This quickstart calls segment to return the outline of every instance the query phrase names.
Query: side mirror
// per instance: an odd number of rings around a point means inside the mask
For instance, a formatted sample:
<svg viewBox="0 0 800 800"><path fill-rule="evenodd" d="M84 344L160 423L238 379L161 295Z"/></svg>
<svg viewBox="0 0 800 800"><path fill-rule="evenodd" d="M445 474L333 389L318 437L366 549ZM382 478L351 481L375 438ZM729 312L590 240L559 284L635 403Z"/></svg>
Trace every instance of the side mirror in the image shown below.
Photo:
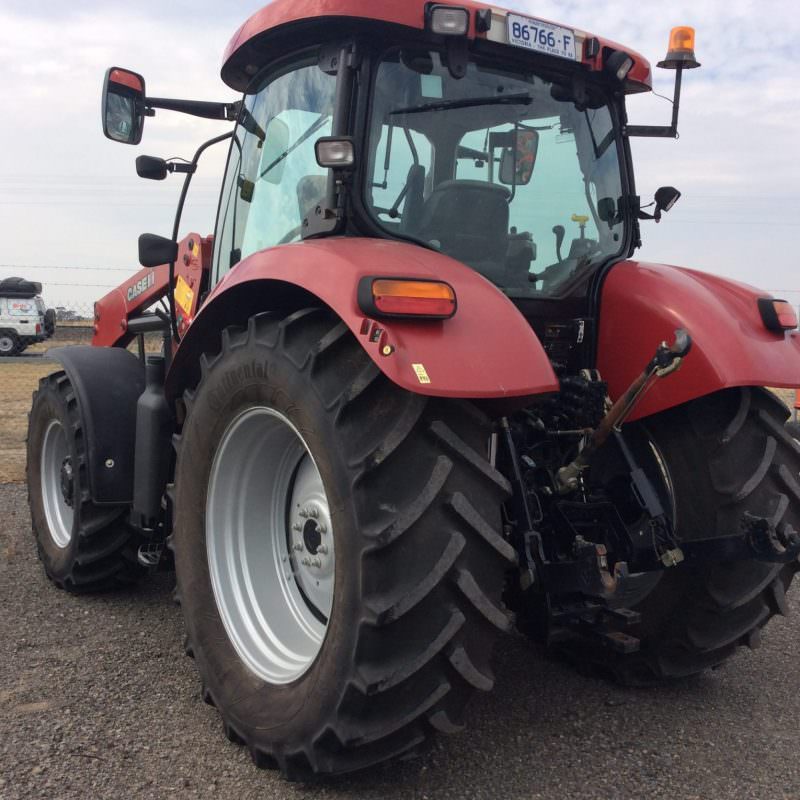
<svg viewBox="0 0 800 800"><path fill-rule="evenodd" d="M177 261L178 251L178 244L172 239L153 234L145 233L140 236L138 241L139 257L140 264L144 267L152 268Z"/></svg>
<svg viewBox="0 0 800 800"><path fill-rule="evenodd" d="M102 122L104 135L113 141L135 145L141 141L145 114L145 82L142 76L129 70L113 67L106 72L103 89L102 104Z"/></svg>
<svg viewBox="0 0 800 800"><path fill-rule="evenodd" d="M536 130L523 130L517 129L513 134L512 145L503 149L500 166L499 177L500 182L506 185L524 186L530 182L534 169L536 157L538 151L539 135Z"/></svg>
<svg viewBox="0 0 800 800"><path fill-rule="evenodd" d="M168 164L164 159L143 155L137 157L135 162L137 175L143 179L158 180L162 180L166 179L168 172Z"/></svg>
<svg viewBox="0 0 800 800"><path fill-rule="evenodd" d="M659 188L655 193L655 210L653 216L656 222L660 221L662 212L668 212L675 204L682 194L673 187L665 186Z"/></svg>

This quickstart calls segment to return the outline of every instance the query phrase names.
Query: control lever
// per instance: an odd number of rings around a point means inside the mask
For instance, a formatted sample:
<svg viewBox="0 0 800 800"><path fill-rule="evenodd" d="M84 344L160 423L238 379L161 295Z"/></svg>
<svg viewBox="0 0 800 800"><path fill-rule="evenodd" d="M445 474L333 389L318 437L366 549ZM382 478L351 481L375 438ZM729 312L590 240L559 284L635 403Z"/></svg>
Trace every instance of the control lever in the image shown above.
<svg viewBox="0 0 800 800"><path fill-rule="evenodd" d="M588 440L576 459L558 471L555 478L556 489L561 494L566 494L577 489L580 475L588 466L594 453L605 443L613 432L619 429L654 382L675 372L691 350L692 338L685 329L677 329L675 333L675 340L671 346L665 341L659 345L653 358L624 394L616 401L597 427L589 436Z"/></svg>
<svg viewBox="0 0 800 800"><path fill-rule="evenodd" d="M565 230L564 226L560 225L556 225L552 228L552 232L555 234L556 240L556 252L559 263L563 261L561 249L565 235Z"/></svg>

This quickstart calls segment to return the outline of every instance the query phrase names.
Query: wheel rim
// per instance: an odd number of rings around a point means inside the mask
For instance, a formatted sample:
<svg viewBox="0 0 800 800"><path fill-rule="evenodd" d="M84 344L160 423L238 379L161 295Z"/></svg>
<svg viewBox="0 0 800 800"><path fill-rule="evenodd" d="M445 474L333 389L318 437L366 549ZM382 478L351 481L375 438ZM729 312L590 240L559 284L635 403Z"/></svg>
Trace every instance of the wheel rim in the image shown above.
<svg viewBox="0 0 800 800"><path fill-rule="evenodd" d="M242 661L259 677L272 684L286 684L306 673L321 649L333 604L334 590L334 544L329 505L319 470L301 434L284 415L268 407L254 407L241 414L227 427L213 461L206 505L206 537L208 561L215 601L228 636Z"/></svg>
<svg viewBox="0 0 800 800"><path fill-rule="evenodd" d="M0 354L8 354L12 352L14 348L14 343L10 336L0 336Z"/></svg>
<svg viewBox="0 0 800 800"><path fill-rule="evenodd" d="M71 543L73 532L74 512L72 506L74 491L71 459L65 431L60 421L54 418L49 424L45 432L41 452L41 481L43 505L50 535L57 547L64 549Z"/></svg>

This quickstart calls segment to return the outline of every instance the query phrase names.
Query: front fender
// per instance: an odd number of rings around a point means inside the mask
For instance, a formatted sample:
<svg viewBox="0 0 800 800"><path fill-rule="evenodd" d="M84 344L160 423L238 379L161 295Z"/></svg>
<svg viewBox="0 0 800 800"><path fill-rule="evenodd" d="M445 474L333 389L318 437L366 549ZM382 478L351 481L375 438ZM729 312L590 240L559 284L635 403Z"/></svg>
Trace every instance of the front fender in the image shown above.
<svg viewBox="0 0 800 800"><path fill-rule="evenodd" d="M677 373L656 382L632 414L630 420L647 416L721 389L738 386L800 387L800 332L774 333L763 325L756 299L770 294L749 286L694 270L663 265L626 261L615 266L605 280L601 299L597 365L614 400L623 393L652 357L658 342L672 339L675 329L685 327L693 338L693 348Z"/></svg>
<svg viewBox="0 0 800 800"><path fill-rule="evenodd" d="M98 505L131 503L133 499L134 465L137 402L145 387L145 376L143 363L126 349L94 346L68 346L48 350L48 356L62 366L73 387L86 440L88 484L92 501Z"/></svg>
<svg viewBox="0 0 800 800"><path fill-rule="evenodd" d="M235 302L238 324L245 322L247 314L281 307L281 296L293 291L310 300L317 299L332 309L344 322L380 370L397 385L409 391L430 396L473 398L519 397L558 391L558 382L540 342L517 308L493 284L465 265L446 256L412 244L377 239L336 237L274 247L251 255L229 272L212 291L178 348L167 382L167 395L174 398L199 355L210 329L233 323L230 307L220 314L226 302ZM357 306L357 285L363 276L391 276L445 280L455 289L459 308L450 320L389 319L371 321ZM251 300L258 294L258 306Z"/></svg>

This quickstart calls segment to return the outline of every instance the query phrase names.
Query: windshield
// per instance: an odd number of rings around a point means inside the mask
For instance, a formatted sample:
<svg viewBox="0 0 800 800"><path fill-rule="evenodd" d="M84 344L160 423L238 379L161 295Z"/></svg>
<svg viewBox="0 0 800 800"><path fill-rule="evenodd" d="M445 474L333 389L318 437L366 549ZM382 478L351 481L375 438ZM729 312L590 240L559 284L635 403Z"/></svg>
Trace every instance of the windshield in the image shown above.
<svg viewBox="0 0 800 800"><path fill-rule="evenodd" d="M454 79L439 52L394 49L382 57L374 84L373 113L369 132L367 204L373 216L387 232L423 242L471 266L512 295L559 296L607 258L621 252L624 240L624 223L619 208L623 190L612 116L603 93L588 89L578 104L567 80L561 85L531 72L522 73L470 61L465 78Z"/></svg>

